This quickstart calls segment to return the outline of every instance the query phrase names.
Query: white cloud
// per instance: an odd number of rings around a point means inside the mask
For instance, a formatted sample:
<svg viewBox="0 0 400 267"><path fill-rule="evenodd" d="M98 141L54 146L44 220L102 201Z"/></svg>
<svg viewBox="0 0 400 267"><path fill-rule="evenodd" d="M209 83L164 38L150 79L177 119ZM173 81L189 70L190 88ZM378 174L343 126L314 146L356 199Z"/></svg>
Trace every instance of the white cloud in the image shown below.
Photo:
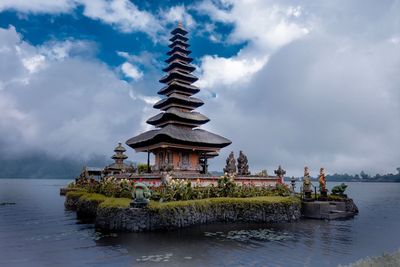
<svg viewBox="0 0 400 267"><path fill-rule="evenodd" d="M248 82L251 79L252 75L261 69L267 61L267 57L257 59L255 58L250 58L250 59L238 57L226 58L215 56L210 56L206 55L201 60L201 70L203 74L199 77L201 78L197 84L204 89L212 89L216 88L220 85L227 86L237 83L241 83L240 84Z"/></svg>
<svg viewBox="0 0 400 267"><path fill-rule="evenodd" d="M191 15L187 11L186 7L182 5L173 6L165 9L161 9L158 13L154 13L144 10L139 9L132 1L128 0L31 0L27 1L23 0L2 0L0 3L0 12L6 10L14 10L23 13L47 13L51 14L64 13L71 13L79 7L83 7L83 15L94 20L98 20L103 23L111 25L120 31L125 33L142 32L148 35L156 42L166 40L165 35L164 27L169 24L181 21L189 28L194 27L196 23Z"/></svg>
<svg viewBox="0 0 400 267"><path fill-rule="evenodd" d="M29 151L44 151L57 157L70 156L79 158L95 154L107 155L111 153L113 148L118 140L126 140L139 131L140 123L143 116L142 112L149 106L148 101L141 98L131 99L128 94L139 95L127 82L120 80L115 72L96 60L66 53L61 53L61 57L43 53L44 46L36 47L21 40L12 26L8 29L0 29L0 47L5 48L0 51L0 83L3 87L0 91L0 134L1 152L10 155L17 153L29 153ZM53 42L46 44L49 51L64 47L62 43ZM46 68L37 68L37 62L45 61ZM72 40L71 46L75 46Z"/></svg>
<svg viewBox="0 0 400 267"><path fill-rule="evenodd" d="M53 60L59 60L57 61L63 60L71 56L79 56L88 57L92 56L97 49L95 43L88 41L80 40L68 39L63 41L53 41L47 42L39 47L40 53Z"/></svg>
<svg viewBox="0 0 400 267"><path fill-rule="evenodd" d="M177 24L179 22L183 23L184 27L189 28L193 28L196 24L193 18L187 11L185 7L186 6L173 6L168 9L161 12L161 15L166 22L169 23Z"/></svg>
<svg viewBox="0 0 400 267"><path fill-rule="evenodd" d="M45 57L42 55L37 55L27 58L23 58L22 61L23 65L27 68L30 73L34 73L38 71L43 68L44 68L45 62Z"/></svg>
<svg viewBox="0 0 400 267"><path fill-rule="evenodd" d="M310 30L299 21L302 15L302 8L298 6L271 3L270 1L257 0L247 1L239 1L231 0L214 2L207 0L200 2L196 7L197 11L208 16L214 21L233 25L232 31L225 40L229 43L237 43L246 42L246 45L235 55L229 58L225 58L216 56L204 56L201 60L201 75L199 84L209 89L216 90L220 90L225 85L231 85L245 83L266 64L271 53L288 44L305 36ZM212 24L206 24L204 31L209 33L209 38L215 42L222 40L222 37L215 33L215 26Z"/></svg>
<svg viewBox="0 0 400 267"><path fill-rule="evenodd" d="M257 0L239 1L235 0L219 1L214 2L206 0L197 5L198 11L209 16L215 21L226 23L233 24L234 28L227 41L234 42L240 42L251 41L258 47L265 49L276 49L291 42L303 36L309 32L309 29L300 22L298 18L302 15L301 7L274 3L271 1Z"/></svg>
<svg viewBox="0 0 400 267"><path fill-rule="evenodd" d="M266 168L271 172L280 164L287 169L289 175L301 175L302 169L305 165L310 166L312 172L317 173L319 167L325 167L328 173L354 173L363 170L373 174L394 171L400 161L400 139L398 134L400 130L400 80L397 74L400 63L400 50L384 39L379 42L366 44L333 35L315 35L300 42L293 43L272 54L267 64L260 69L247 84L224 86L218 89L219 97L207 102L207 114L216 130L232 140L233 144L222 152L221 157L213 162L212 168L219 168L230 150L238 151L242 149L248 155L251 170ZM344 44L347 49L341 49Z"/></svg>
<svg viewBox="0 0 400 267"><path fill-rule="evenodd" d="M99 20L105 23L113 25L123 32L132 32L139 31L144 32L153 37L155 36L157 32L161 30L161 26L158 20L149 12L141 10L129 0L115 0L111 1L101 0L79 0L84 6L84 15L90 18Z"/></svg>
<svg viewBox="0 0 400 267"><path fill-rule="evenodd" d="M2 0L0 3L0 12L8 9L15 10L20 12L33 13L65 13L69 12L76 7L76 0Z"/></svg>
<svg viewBox="0 0 400 267"><path fill-rule="evenodd" d="M396 45L400 45L400 36L396 36L389 39L390 44L391 43Z"/></svg>
<svg viewBox="0 0 400 267"><path fill-rule="evenodd" d="M122 71L125 75L126 76L133 79L134 80L138 80L143 77L143 72L135 66L128 62L126 62L121 65L121 69Z"/></svg>

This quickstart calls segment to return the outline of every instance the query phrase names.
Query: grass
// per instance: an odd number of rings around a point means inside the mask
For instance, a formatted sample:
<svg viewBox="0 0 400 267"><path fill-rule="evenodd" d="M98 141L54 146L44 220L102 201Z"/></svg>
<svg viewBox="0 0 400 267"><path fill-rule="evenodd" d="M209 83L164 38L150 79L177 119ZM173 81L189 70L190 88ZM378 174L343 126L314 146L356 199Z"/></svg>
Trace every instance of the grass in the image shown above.
<svg viewBox="0 0 400 267"><path fill-rule="evenodd" d="M67 195L69 197L75 197L79 198L85 194L87 194L87 192L83 190L78 190L74 191L71 191L67 192L66 196Z"/></svg>
<svg viewBox="0 0 400 267"><path fill-rule="evenodd" d="M105 201L108 197L105 196L105 195L94 193L85 193L79 198L82 200L90 201L94 201L99 203Z"/></svg>
<svg viewBox="0 0 400 267"><path fill-rule="evenodd" d="M300 199L296 197L268 196L262 196L260 197L239 198L225 197L194 200L180 201L163 202L149 201L148 209L156 211L180 208L190 206L194 206L201 209L211 205L236 205L241 206L258 205L273 204L278 203L290 205L291 204L300 204ZM128 198L120 198L108 197L104 195L95 193L90 193L83 191L74 191L66 193L70 197L77 197L84 201L91 201L99 203L99 208L128 208L132 200Z"/></svg>
<svg viewBox="0 0 400 267"><path fill-rule="evenodd" d="M214 198L194 200L181 201L163 202L159 202L151 201L148 206L149 209L154 211L180 208L190 206L201 208L205 208L211 205L236 205L243 206L254 205L277 204L288 204L286 205L295 204L300 204L300 199L295 197L269 196L260 196L262 197L238 198L224 197L218 198Z"/></svg>
<svg viewBox="0 0 400 267"><path fill-rule="evenodd" d="M132 200L128 198L118 198L108 197L106 200L101 203L99 207L104 208L127 208L129 207Z"/></svg>

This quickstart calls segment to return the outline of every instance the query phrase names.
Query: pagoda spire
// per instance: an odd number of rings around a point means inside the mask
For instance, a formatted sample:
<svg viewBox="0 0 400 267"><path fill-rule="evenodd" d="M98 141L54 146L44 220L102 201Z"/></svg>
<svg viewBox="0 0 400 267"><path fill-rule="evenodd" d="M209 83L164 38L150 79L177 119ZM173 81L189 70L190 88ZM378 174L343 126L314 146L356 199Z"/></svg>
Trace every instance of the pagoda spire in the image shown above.
<svg viewBox="0 0 400 267"><path fill-rule="evenodd" d="M124 160L128 158L124 153L127 150L121 145L123 144L119 142L117 147L114 150L115 154L110 158L114 159L115 163L115 164L119 164L122 165Z"/></svg>
<svg viewBox="0 0 400 267"><path fill-rule="evenodd" d="M163 112L149 119L147 122L148 123L157 127L164 127L170 124L193 128L198 127L210 120L206 117L198 112L192 111L204 104L202 100L192 96L201 90L193 84L199 79L191 73L196 69L191 63L193 59L189 57L190 52L188 49L189 45L188 43L189 39L187 36L188 32L183 28L182 23L179 23L177 28L171 31L172 38L170 38L171 44L169 45L170 49L166 54L169 56L165 61L169 65L162 70L167 74L158 81L166 85L157 93L166 97L154 104L154 108L162 110Z"/></svg>
<svg viewBox="0 0 400 267"><path fill-rule="evenodd" d="M157 128L142 133L127 140L126 144L133 148L138 152L147 152L149 157L152 152L155 157L155 163L151 171L159 171L168 170L172 168L177 171L181 171L198 173L201 172L205 173L207 169L207 159L217 156L220 149L229 145L231 141L219 135L207 131L199 128L204 124L209 122L209 118L195 110L204 104L202 100L193 96L201 90L194 84L198 79L193 73L196 68L190 63L194 60L190 56L188 32L180 22L177 27L171 31L169 50L166 54L168 58L164 61L168 64L163 70L166 74L159 80L164 86L157 92L164 97L152 106L161 112L147 120L147 123Z"/></svg>

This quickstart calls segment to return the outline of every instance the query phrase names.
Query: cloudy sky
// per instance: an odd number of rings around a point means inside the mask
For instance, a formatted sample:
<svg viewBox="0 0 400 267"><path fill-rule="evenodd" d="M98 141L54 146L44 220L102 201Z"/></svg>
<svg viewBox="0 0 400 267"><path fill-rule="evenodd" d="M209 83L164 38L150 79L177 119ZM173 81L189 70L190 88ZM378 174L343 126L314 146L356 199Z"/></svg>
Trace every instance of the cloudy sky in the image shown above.
<svg viewBox="0 0 400 267"><path fill-rule="evenodd" d="M266 168L271 173L280 163L288 171L288 175L301 175L303 166L307 164L314 173L323 165L329 173L358 173L362 169L373 174L380 172L394 172L400 161L400 1L339 0L323 1L218 0L180 1L78 0L0 0L0 151L3 156L18 157L27 153L43 151L55 157L81 157L85 159L94 155L110 155L115 144L150 128L144 121L158 112L151 107L158 98L156 92L163 86L157 82L161 76L170 32L180 20L190 32L190 43L200 79L197 83L202 89L198 96L206 103L200 110L212 120L203 127L233 140L232 145L222 150L219 158L213 160L211 169L221 170L228 152L242 150L247 154L252 172ZM145 156L128 149L128 156L135 161L145 161Z"/></svg>

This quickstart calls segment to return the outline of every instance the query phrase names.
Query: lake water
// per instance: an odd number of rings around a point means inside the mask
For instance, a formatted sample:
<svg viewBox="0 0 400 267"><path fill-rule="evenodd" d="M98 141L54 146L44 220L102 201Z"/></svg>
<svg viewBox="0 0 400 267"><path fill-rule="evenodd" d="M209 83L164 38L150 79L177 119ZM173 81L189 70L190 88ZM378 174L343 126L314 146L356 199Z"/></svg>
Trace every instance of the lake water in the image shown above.
<svg viewBox="0 0 400 267"><path fill-rule="evenodd" d="M385 252L391 252L400 249L400 183L349 183L348 194L353 197L361 213L353 219L337 221L304 220L294 223L270 224L217 224L192 227L174 231L145 233L100 233L90 224L82 224L77 221L75 212L64 211L64 197L59 197L59 188L71 181L64 180L0 179L0 203L16 203L12 205L0 205L0 266L192 266L336 266L340 264L348 264L361 258L380 255Z"/></svg>

